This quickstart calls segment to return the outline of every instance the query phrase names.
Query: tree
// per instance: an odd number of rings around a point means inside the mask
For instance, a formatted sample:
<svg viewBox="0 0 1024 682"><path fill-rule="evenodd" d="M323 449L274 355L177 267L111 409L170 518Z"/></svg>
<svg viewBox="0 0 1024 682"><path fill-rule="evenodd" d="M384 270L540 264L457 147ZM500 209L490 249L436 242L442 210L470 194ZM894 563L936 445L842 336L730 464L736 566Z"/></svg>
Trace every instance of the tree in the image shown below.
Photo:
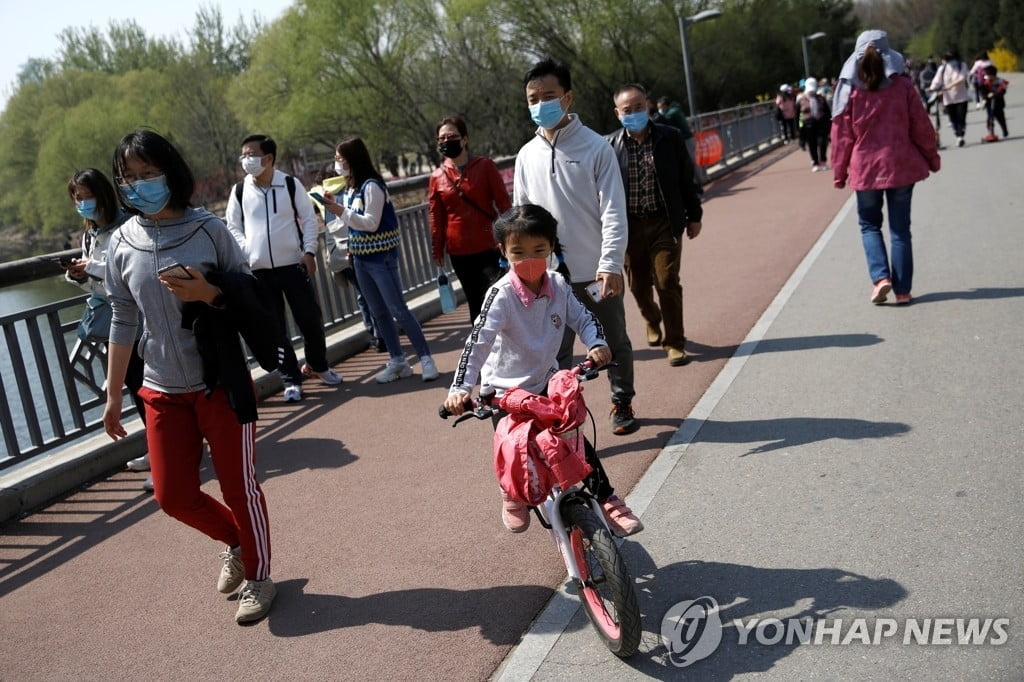
<svg viewBox="0 0 1024 682"><path fill-rule="evenodd" d="M1006 41L1007 47L1019 56L1024 55L1024 4L1017 0L1000 0L999 7L999 15L997 29L998 34Z"/></svg>

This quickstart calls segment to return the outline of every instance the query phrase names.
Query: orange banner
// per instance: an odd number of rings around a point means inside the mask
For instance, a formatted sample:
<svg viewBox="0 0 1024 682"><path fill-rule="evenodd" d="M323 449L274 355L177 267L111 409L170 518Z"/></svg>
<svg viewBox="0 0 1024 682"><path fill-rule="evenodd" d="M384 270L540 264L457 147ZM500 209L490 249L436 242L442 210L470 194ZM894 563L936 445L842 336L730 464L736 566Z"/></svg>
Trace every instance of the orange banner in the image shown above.
<svg viewBox="0 0 1024 682"><path fill-rule="evenodd" d="M696 154L696 162L699 166L704 167L712 166L721 160L723 152L723 146L722 141L717 131L713 130L703 130L697 132L695 135L697 143Z"/></svg>

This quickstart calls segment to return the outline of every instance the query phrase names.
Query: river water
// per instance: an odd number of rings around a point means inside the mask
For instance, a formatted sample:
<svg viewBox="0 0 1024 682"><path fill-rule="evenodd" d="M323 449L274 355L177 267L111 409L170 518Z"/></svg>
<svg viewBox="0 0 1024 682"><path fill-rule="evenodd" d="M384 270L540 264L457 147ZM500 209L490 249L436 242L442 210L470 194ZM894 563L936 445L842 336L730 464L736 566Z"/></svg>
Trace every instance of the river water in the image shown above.
<svg viewBox="0 0 1024 682"><path fill-rule="evenodd" d="M83 295L83 290L76 286L68 283L61 275L0 288L0 317L50 303Z"/></svg>

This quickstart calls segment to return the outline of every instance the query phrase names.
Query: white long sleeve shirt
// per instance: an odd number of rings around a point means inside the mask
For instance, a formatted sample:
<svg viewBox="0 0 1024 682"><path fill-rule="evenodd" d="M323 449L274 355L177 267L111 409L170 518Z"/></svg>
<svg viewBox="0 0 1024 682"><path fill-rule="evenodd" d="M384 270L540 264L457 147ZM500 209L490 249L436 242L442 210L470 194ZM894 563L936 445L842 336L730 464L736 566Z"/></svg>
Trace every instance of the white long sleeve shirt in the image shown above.
<svg viewBox="0 0 1024 682"><path fill-rule="evenodd" d="M492 388L499 397L507 389L519 387L534 393L541 393L546 387L548 379L557 371L557 356L566 325L576 332L588 349L607 344L600 323L575 295L570 286L560 274L549 270L540 293L536 295L525 286L514 272L510 272L496 282L489 290L463 350L450 390L452 394L462 391L469 393L479 378L482 392Z"/></svg>
<svg viewBox="0 0 1024 682"><path fill-rule="evenodd" d="M229 196L225 220L228 228L248 258L251 269L256 270L296 265L305 253L316 254L318 247L318 224L312 203L301 182L295 178L294 212L285 179L287 174L275 169L270 185L264 188L255 183L253 176L245 175L240 206L233 190Z"/></svg>
<svg viewBox="0 0 1024 682"><path fill-rule="evenodd" d="M538 128L535 137L521 148L516 159L514 181L514 205L535 204L546 208L558 220L558 236L573 282L588 282L594 280L597 272L622 274L628 236L627 209L625 192L618 161L610 144L600 135L583 125L576 114L570 114L570 124L556 132L553 144L544 137L542 129Z"/></svg>

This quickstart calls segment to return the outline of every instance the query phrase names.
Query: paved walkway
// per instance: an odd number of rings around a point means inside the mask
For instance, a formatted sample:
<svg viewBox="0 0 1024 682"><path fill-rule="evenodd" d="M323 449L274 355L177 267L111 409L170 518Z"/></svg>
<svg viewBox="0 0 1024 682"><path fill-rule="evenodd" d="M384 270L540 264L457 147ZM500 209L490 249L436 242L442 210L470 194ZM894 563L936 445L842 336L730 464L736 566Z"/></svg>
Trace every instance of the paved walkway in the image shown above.
<svg viewBox="0 0 1024 682"><path fill-rule="evenodd" d="M916 303L908 308L872 307L855 218L827 173L811 174L804 153L781 154L769 165L740 171L711 187L704 233L684 250L687 329L696 358L687 368L669 368L661 352L637 345L637 409L644 427L628 438L611 437L602 416L609 401L606 384L588 385L587 398L598 419L598 443L613 481L644 514L647 531L622 545L638 582L646 632L641 652L625 663L606 653L579 613L555 592L565 573L542 530L511 537L501 529L486 426L469 424L454 430L433 416L446 387L408 379L383 387L372 383L382 357L366 352L341 364L347 382L339 389L312 387L301 406L265 401L257 446L273 525L278 602L267 620L248 628L233 625L234 603L215 592L217 545L161 514L139 488L143 474L120 473L16 523L5 525L0 536L0 677L14 679L192 679L484 679L496 673L511 679L729 677L768 670L780 678L1018 678L1024 657L1014 627L1022 614L1020 478L1022 379L1019 358L1024 282L1019 238L1021 137L944 152L944 171L919 186L915 201ZM1006 645L739 645L733 620L797 615L832 618L1011 618ZM687 669L672 666L659 636L663 615L679 601L707 595L722 605L723 639L718 651ZM468 326L464 309L426 325L438 362L448 381ZM642 322L630 301L630 333L642 342ZM1007 113L1012 131L1022 122L1016 98ZM980 139L979 114L971 112L968 134Z"/></svg>

